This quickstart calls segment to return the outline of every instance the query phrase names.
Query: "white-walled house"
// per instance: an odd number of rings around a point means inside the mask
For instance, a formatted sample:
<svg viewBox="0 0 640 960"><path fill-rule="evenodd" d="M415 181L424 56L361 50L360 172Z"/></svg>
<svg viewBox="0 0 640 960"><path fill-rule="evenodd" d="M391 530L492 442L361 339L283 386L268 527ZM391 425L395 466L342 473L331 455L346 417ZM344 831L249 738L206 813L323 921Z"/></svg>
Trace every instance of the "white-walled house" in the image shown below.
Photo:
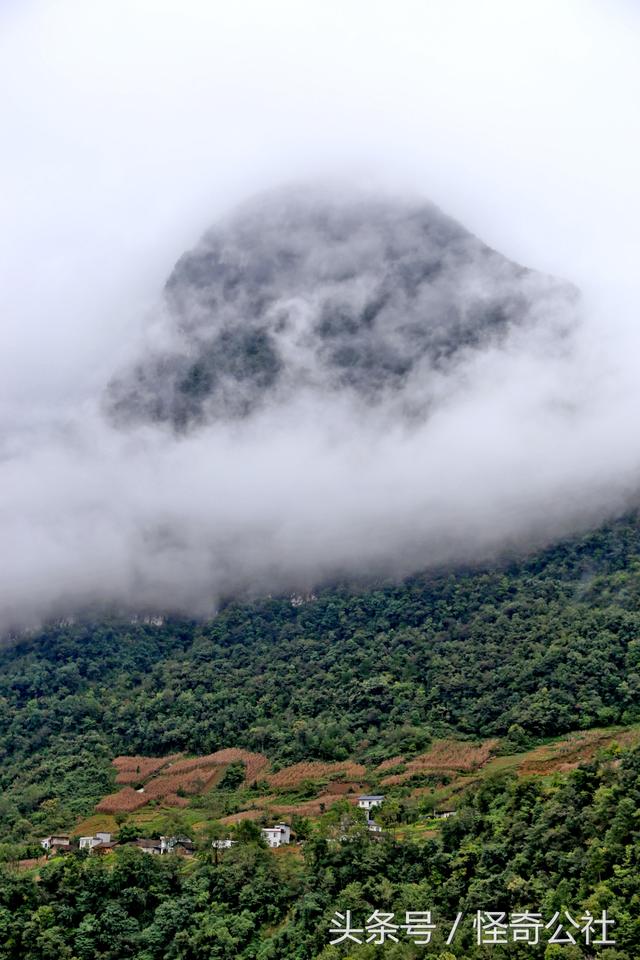
<svg viewBox="0 0 640 960"><path fill-rule="evenodd" d="M222 838L220 839L216 839L212 841L212 848L220 850L221 849L229 849L234 845L238 843L238 841L227 838Z"/></svg>
<svg viewBox="0 0 640 960"><path fill-rule="evenodd" d="M56 834L41 839L40 843L43 848L48 851L58 849L70 849L71 843L69 835Z"/></svg>
<svg viewBox="0 0 640 960"><path fill-rule="evenodd" d="M362 795L358 797L358 807L368 811L376 807L381 806L385 798L384 795Z"/></svg>
<svg viewBox="0 0 640 960"><path fill-rule="evenodd" d="M105 832L99 832L92 836L79 837L79 849L87 849L91 850L92 848L102 844L110 844L112 841L112 837L111 833Z"/></svg>
<svg viewBox="0 0 640 960"><path fill-rule="evenodd" d="M262 834L271 848L279 847L284 844L289 844L290 840L291 830L289 826L281 823L269 828L262 828Z"/></svg>

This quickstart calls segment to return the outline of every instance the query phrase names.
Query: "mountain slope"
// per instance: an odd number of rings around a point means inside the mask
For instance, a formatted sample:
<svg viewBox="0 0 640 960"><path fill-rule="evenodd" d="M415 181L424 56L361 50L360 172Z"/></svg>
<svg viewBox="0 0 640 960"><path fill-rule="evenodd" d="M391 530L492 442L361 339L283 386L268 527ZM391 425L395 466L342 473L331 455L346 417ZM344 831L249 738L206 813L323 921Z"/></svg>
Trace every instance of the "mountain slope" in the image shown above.
<svg viewBox="0 0 640 960"><path fill-rule="evenodd" d="M179 751L204 755L227 747L243 747L285 762L314 759L333 761L366 754L370 762L414 751L437 735L505 736L515 724L529 740L583 728L640 720L640 531L634 518L499 569L432 575L361 591L330 589L311 599L274 598L251 604L229 604L211 622L100 622L52 627L0 652L0 727L6 832L17 837L32 834L57 818L68 821L88 810L113 786L110 758L119 754L164 755Z"/></svg>
<svg viewBox="0 0 640 960"><path fill-rule="evenodd" d="M194 249L180 258L165 287L167 349L147 355L110 385L109 408L118 421L166 421L181 430L205 421L245 417L266 404L288 402L305 391L318 390L323 397L340 392L369 404L400 397L404 414L423 414L436 373L447 374L470 353L503 339L513 327L544 324L566 329L572 322L576 292L571 286L522 267L501 256L429 203L371 196L357 191L314 187L278 190L241 207L233 216L211 229Z"/></svg>

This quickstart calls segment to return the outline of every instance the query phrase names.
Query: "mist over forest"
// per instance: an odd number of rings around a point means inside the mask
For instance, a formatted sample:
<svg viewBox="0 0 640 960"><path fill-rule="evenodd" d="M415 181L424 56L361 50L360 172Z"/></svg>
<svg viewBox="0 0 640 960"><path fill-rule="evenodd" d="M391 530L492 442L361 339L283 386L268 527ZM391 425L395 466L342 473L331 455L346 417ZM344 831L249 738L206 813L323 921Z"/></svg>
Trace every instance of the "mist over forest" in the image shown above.
<svg viewBox="0 0 640 960"><path fill-rule="evenodd" d="M5 130L3 219L0 354L0 622L4 631L95 607L210 614L223 597L301 591L335 580L395 578L436 566L485 563L591 528L636 506L638 485L637 274L637 138L624 105L640 79L628 28L636 13L622 3L607 18L591 3L576 20L570 3L561 11L536 5L527 19L503 3L455 10L408 3L394 21L382 5L364 19L348 14L337 36L330 11L316 12L312 28L288 2L269 13L217 12L194 3L176 26L166 8L155 9L149 31L146 3L90 9L70 0L54 9L6 7L0 69L12 94L1 108ZM595 36L601 37L598 71L590 69ZM355 38L359 53L357 81L352 72ZM240 74L231 50L244 50ZM142 38L148 71L139 70ZM498 43L507 30L515 44Z"/></svg>

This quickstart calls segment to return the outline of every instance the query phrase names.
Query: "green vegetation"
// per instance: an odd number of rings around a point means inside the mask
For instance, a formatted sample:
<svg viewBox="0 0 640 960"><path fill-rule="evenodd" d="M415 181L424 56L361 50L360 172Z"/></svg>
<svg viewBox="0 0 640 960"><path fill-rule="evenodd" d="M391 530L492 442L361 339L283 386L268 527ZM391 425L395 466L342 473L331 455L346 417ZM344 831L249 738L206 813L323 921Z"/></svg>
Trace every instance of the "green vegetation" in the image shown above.
<svg viewBox="0 0 640 960"><path fill-rule="evenodd" d="M210 844L218 819L274 793L274 785L245 786L243 762L229 762L217 782L173 811L154 806L114 819L113 830L129 841L139 823L149 832L189 831L201 839L198 859L153 858L127 846L104 858L75 853L25 872L6 867L0 895L0 958L134 959L239 957L254 960L334 960L346 951L328 947L328 923L335 909L429 909L447 918L479 908L596 911L606 908L616 920L617 948L601 955L613 960L640 956L640 889L636 878L640 848L640 755L635 749L640 719L640 527L635 517L529 557L487 570L461 570L413 578L401 584L328 589L302 604L283 598L225 604L216 617L203 623L172 619L162 623L108 619L52 626L0 650L0 861L41 854L36 838L52 830L72 831L102 797L116 789L112 758L119 754L165 757L173 753L204 755L232 746L266 754L274 770L302 761L363 763L370 789L395 776L379 818L387 829L381 840L356 826L348 841L339 842L340 806L307 815L304 802L317 800L321 782L303 777L279 788L278 802L303 807L294 817L304 846L277 855L259 845L255 827L244 821L241 845L212 855ZM465 740L468 755L499 738L481 762L481 772L439 774L411 760L452 740ZM562 766L546 743L570 731L589 731L588 763L578 769L567 745ZM353 947L348 956L406 958L425 954L404 941L397 945ZM450 949L438 937L428 950L435 957L475 958L470 924ZM557 949L510 946L508 956L554 956ZM448 821L431 819L432 810L452 803L459 813ZM621 748L611 745L616 731L600 736L595 727L619 727ZM590 956L568 946L561 956Z"/></svg>
<svg viewBox="0 0 640 960"><path fill-rule="evenodd" d="M512 912L534 909L550 920L558 910L578 918L588 909L597 917L606 909L616 946L597 954L609 960L636 960L640 941L640 832L637 813L640 800L640 749L612 758L603 758L548 783L539 778L521 780L508 772L483 779L469 791L456 816L443 823L440 834L426 839L373 838L355 824L344 841L332 842L317 828L303 845L276 856L262 846L250 824L243 824L240 844L224 852L203 850L194 861L153 857L127 846L106 858L75 853L42 865L38 878L6 868L0 878L0 958L27 960L203 960L297 960L388 957L399 960L428 956L466 960L483 957L586 958L594 955L577 935L577 946L564 948L512 944L490 948L475 946L472 919L477 908ZM329 947L331 921L336 910L351 909L362 926L374 909L393 912L404 923L404 911L432 909L438 926L428 950L403 939L397 944ZM459 933L449 948L443 941L458 910L465 914Z"/></svg>
<svg viewBox="0 0 640 960"><path fill-rule="evenodd" d="M373 761L424 748L433 736L451 734L483 737L509 734L519 744L581 728L640 720L640 529L635 518L497 570L436 575L360 591L326 590L315 600L295 607L286 598L227 605L209 622L169 621L161 625L115 621L51 627L2 650L0 660L1 827L6 838L22 839L44 829L61 829L113 788L112 756L122 753L162 756L177 751L204 754L226 746L243 746L282 761L360 757Z"/></svg>

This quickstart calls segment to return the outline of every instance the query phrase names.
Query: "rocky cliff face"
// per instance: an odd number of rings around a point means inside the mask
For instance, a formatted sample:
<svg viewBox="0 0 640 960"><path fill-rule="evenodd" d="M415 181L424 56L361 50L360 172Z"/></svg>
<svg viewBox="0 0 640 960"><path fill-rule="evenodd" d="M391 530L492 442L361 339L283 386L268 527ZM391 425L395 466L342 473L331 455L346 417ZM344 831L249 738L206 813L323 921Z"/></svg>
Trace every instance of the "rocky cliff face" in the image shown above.
<svg viewBox="0 0 640 960"><path fill-rule="evenodd" d="M264 405L286 402L301 391L345 392L366 405L380 405L391 397L408 399L399 408L415 412L415 399L436 375L446 374L471 353L504 339L514 327L568 319L576 296L572 286L522 267L501 256L429 203L392 199L334 189L300 188L277 191L245 205L229 218L210 230L194 249L179 258L164 291L170 346L146 356L110 384L108 401L112 415L121 422L164 421L181 431L211 420L247 417Z"/></svg>

